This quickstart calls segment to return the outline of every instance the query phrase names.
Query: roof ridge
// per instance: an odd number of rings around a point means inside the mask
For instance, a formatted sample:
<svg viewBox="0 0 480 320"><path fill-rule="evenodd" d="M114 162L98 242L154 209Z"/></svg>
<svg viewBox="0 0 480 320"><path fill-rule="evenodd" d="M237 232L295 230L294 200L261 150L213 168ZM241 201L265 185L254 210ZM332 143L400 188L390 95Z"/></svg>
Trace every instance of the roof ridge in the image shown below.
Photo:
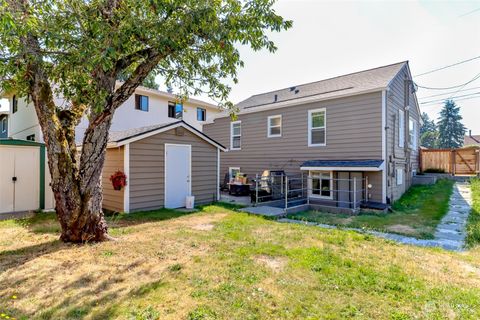
<svg viewBox="0 0 480 320"><path fill-rule="evenodd" d="M286 87L281 89L273 90L253 95L252 95L245 99L244 99L238 103L240 103L253 97L259 96L284 90L292 88L321 82L338 78L342 77L356 74L364 72L371 71L378 69L390 67L396 65L398 65L408 63L408 59L403 61L386 65L367 69L362 70L349 73L335 76L315 81L308 82L291 86Z"/></svg>

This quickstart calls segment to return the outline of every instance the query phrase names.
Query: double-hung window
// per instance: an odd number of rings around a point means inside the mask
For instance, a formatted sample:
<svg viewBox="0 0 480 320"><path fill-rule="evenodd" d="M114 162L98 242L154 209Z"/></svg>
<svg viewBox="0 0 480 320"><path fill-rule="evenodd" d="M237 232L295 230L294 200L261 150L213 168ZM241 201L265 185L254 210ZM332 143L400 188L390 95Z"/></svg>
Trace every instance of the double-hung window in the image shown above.
<svg viewBox="0 0 480 320"><path fill-rule="evenodd" d="M416 127L415 122L413 118L410 118L409 121L409 144L410 148L415 149L416 149Z"/></svg>
<svg viewBox="0 0 480 320"><path fill-rule="evenodd" d="M206 109L198 107L197 110L197 120L200 121L206 121Z"/></svg>
<svg viewBox="0 0 480 320"><path fill-rule="evenodd" d="M322 108L324 109L309 110L308 115L308 146L326 146L326 109Z"/></svg>
<svg viewBox="0 0 480 320"><path fill-rule="evenodd" d="M148 112L149 108L149 100L148 96L147 96L136 94L135 97L135 109Z"/></svg>
<svg viewBox="0 0 480 320"><path fill-rule="evenodd" d="M310 195L313 197L325 198L332 199L332 171L310 171L310 179L311 183L310 188Z"/></svg>
<svg viewBox="0 0 480 320"><path fill-rule="evenodd" d="M183 106L181 103L169 102L168 103L168 117L172 118L181 119L183 118Z"/></svg>
<svg viewBox="0 0 480 320"><path fill-rule="evenodd" d="M231 122L230 127L230 150L240 150L241 148L241 121L234 121L236 122Z"/></svg>
<svg viewBox="0 0 480 320"><path fill-rule="evenodd" d="M403 110L399 110L398 113L398 144L400 148L404 148L405 140L405 117L404 112Z"/></svg>
<svg viewBox="0 0 480 320"><path fill-rule="evenodd" d="M276 115L274 116L269 116L267 125L268 127L267 137L269 138L276 137L281 137L282 133L282 116L280 115Z"/></svg>

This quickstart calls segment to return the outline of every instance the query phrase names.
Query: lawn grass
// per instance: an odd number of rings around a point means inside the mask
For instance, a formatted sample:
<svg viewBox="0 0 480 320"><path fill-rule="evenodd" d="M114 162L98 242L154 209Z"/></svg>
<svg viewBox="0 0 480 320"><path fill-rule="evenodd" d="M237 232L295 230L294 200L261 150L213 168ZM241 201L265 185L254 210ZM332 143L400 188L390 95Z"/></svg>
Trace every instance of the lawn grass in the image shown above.
<svg viewBox="0 0 480 320"><path fill-rule="evenodd" d="M8 221L0 222L0 313L19 319L324 319L441 319L445 318L476 319L480 318L480 251L476 249L469 252L455 253L442 250L399 245L392 242L353 232L279 223L235 211L233 206L204 206L198 213L186 214L169 210L117 216L112 229L119 241L82 245L64 244L58 241L58 233L53 232L56 222L52 214L39 214L28 222ZM40 225L47 232L43 233L36 228Z"/></svg>
<svg viewBox="0 0 480 320"><path fill-rule="evenodd" d="M466 243L468 247L472 247L480 244L480 178L476 178L471 180L472 202L472 209L469 218L467 222L467 234Z"/></svg>
<svg viewBox="0 0 480 320"><path fill-rule="evenodd" d="M436 185L419 185L413 186L397 201L392 205L393 213L385 213L363 212L356 216L345 214L335 214L326 212L310 211L289 215L290 218L346 227L371 229L380 231L396 233L423 239L432 239L436 227L442 218L448 211L448 206L450 196L452 192L453 182L449 180L444 179L437 181Z"/></svg>

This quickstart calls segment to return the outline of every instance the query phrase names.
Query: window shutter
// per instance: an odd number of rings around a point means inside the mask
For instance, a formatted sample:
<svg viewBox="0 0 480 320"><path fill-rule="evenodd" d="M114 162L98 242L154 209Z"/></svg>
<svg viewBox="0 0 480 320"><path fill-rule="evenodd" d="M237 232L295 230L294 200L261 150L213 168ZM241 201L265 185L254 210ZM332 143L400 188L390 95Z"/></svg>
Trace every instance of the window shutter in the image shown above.
<svg viewBox="0 0 480 320"><path fill-rule="evenodd" d="M136 93L135 98L135 109L140 109L140 95L137 95Z"/></svg>

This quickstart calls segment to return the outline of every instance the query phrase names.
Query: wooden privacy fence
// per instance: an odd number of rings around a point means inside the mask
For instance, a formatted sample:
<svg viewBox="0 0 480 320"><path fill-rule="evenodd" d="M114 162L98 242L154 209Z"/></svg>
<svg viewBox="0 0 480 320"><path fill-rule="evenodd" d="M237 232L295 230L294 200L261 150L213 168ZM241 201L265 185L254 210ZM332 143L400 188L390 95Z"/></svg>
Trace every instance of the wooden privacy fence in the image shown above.
<svg viewBox="0 0 480 320"><path fill-rule="evenodd" d="M429 170L442 170L446 173L449 173L455 175L480 175L480 147L470 147L472 148L450 149L420 149L420 168L422 172Z"/></svg>

